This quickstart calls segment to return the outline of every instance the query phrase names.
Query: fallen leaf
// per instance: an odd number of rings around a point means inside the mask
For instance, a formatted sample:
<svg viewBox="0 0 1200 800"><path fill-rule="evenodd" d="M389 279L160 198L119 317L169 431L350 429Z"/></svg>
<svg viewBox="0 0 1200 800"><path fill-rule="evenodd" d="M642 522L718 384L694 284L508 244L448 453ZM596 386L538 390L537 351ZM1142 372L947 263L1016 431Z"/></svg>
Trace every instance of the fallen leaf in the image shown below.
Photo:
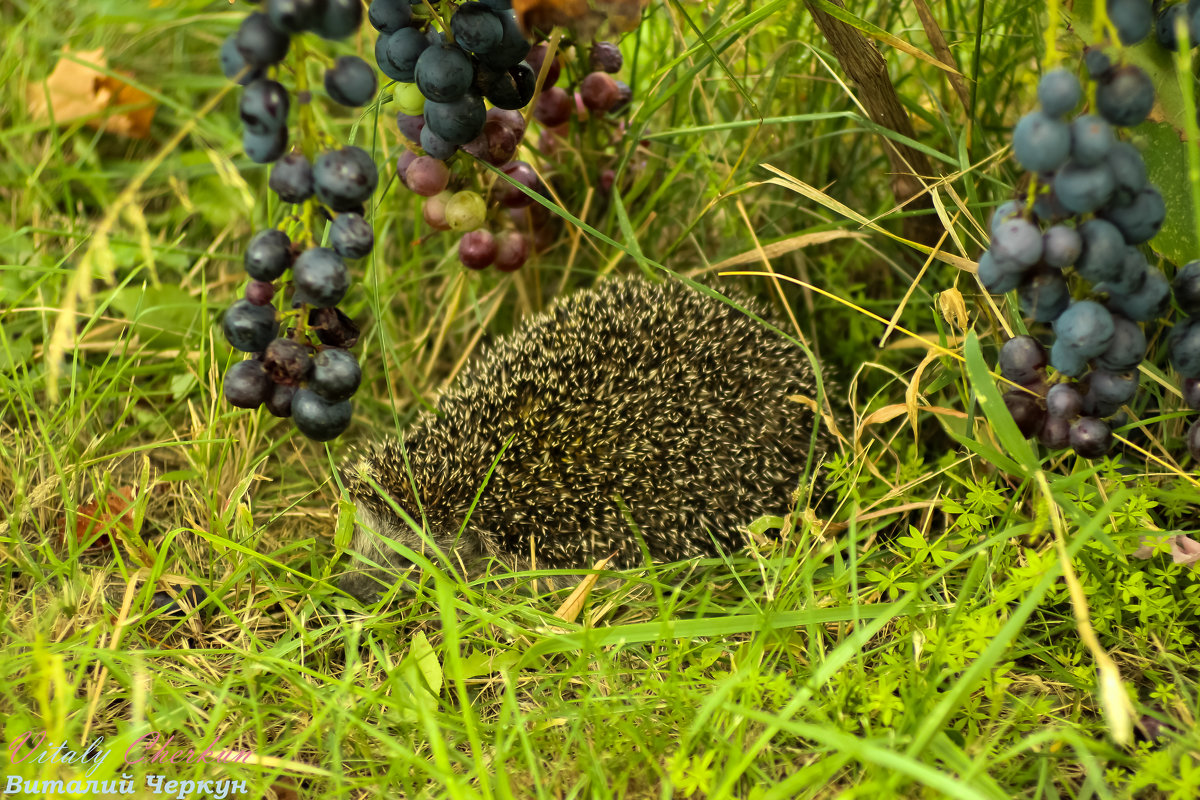
<svg viewBox="0 0 1200 800"><path fill-rule="evenodd" d="M1175 564L1191 566L1195 569L1200 560L1200 543L1186 535L1176 534L1165 537L1143 537L1143 545L1131 555L1135 558L1146 559L1151 557L1160 550L1156 546L1165 538L1169 538L1169 551Z"/></svg>
<svg viewBox="0 0 1200 800"><path fill-rule="evenodd" d="M554 616L566 622L573 622L578 616L588 596L599 578L599 574L592 574L584 577L568 597L554 613ZM612 556L597 561L591 569L598 570L606 569Z"/></svg>
<svg viewBox="0 0 1200 800"><path fill-rule="evenodd" d="M106 533L99 537L90 545L90 549L94 549L112 546L111 531L115 525L120 525L127 529L132 529L134 522L134 514L133 503L134 491L132 487L122 487L109 493L103 502L96 500L85 504L77 510L75 528L76 541L82 542L92 538L98 529ZM63 517L63 538L66 539L66 521Z"/></svg>
<svg viewBox="0 0 1200 800"><path fill-rule="evenodd" d="M43 84L32 83L27 90L28 109L34 120L62 125L84 118L90 127L131 138L146 139L157 107L149 95L104 72L108 67L103 48L90 51L71 52L67 50Z"/></svg>
<svg viewBox="0 0 1200 800"><path fill-rule="evenodd" d="M648 4L648 0L513 0L513 9L522 28L528 33L536 30L547 34L554 26L562 26L574 32L578 39L584 40L592 38L602 23L607 23L614 32L625 32L635 29L640 22L642 11Z"/></svg>

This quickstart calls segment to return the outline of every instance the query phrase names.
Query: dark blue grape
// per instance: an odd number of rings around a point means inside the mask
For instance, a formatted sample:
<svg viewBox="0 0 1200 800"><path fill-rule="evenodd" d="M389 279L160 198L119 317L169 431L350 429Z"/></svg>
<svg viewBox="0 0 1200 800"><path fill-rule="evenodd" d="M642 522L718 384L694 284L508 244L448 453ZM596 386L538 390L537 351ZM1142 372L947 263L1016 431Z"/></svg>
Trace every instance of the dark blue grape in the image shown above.
<svg viewBox="0 0 1200 800"><path fill-rule="evenodd" d="M1058 372L1070 377L1080 377L1087 369L1087 359L1077 353L1061 341L1056 341L1052 346L1050 352L1050 363Z"/></svg>
<svg viewBox="0 0 1200 800"><path fill-rule="evenodd" d="M519 26L513 13L510 11L497 14L503 27L503 34L501 43L486 53L480 54L480 61L487 66L496 69L508 69L516 65L526 58L530 51L531 45L525 38Z"/></svg>
<svg viewBox="0 0 1200 800"><path fill-rule="evenodd" d="M1048 362L1047 354L1044 347L1035 337L1027 335L1018 335L1007 340L1002 346L999 353L998 366L1003 377L1018 384L1025 385L1033 384L1042 378Z"/></svg>
<svg viewBox="0 0 1200 800"><path fill-rule="evenodd" d="M1022 435L1027 438L1036 434L1042 427L1045 416L1045 412L1036 396L1023 389L1013 389L1003 394L1003 400L1012 418Z"/></svg>
<svg viewBox="0 0 1200 800"><path fill-rule="evenodd" d="M1027 278L1019 287L1018 294L1021 310L1024 316L1036 322L1051 323L1068 307L1071 298L1069 288L1061 272L1050 270L1041 270Z"/></svg>
<svg viewBox="0 0 1200 800"><path fill-rule="evenodd" d="M1114 324L1111 313L1103 306L1096 302L1087 300L1073 302L1055 321L1054 328L1057 338L1056 344L1062 344L1085 359L1090 359L1101 354L1106 350L1114 335Z"/></svg>
<svg viewBox="0 0 1200 800"><path fill-rule="evenodd" d="M293 266L293 278L296 289L296 299L317 307L324 308L335 306L342 300L349 286L349 273L342 258L332 249L323 247L314 247L303 252L296 260Z"/></svg>
<svg viewBox="0 0 1200 800"><path fill-rule="evenodd" d="M270 306L255 306L243 298L234 302L225 314L222 325L227 340L232 347L243 352L262 352L275 337L278 329L274 308Z"/></svg>
<svg viewBox="0 0 1200 800"><path fill-rule="evenodd" d="M275 384L269 392L264 404L265 408L274 416L284 418L291 416L291 407L293 399L299 387L279 384Z"/></svg>
<svg viewBox="0 0 1200 800"><path fill-rule="evenodd" d="M1131 64L1126 64L1111 71L1099 82L1096 94L1097 109L1104 118L1113 125L1129 127L1139 124L1147 118L1153 106L1155 93L1152 79L1140 68Z"/></svg>
<svg viewBox="0 0 1200 800"><path fill-rule="evenodd" d="M288 141L288 129L284 127L275 132L264 135L257 135L247 131L243 131L243 148L247 156L253 161L261 164L270 163L279 159L287 149Z"/></svg>
<svg viewBox="0 0 1200 800"><path fill-rule="evenodd" d="M314 191L312 166L302 152L291 152L277 161L271 171L268 185L280 198L284 203L300 203L312 196Z"/></svg>
<svg viewBox="0 0 1200 800"><path fill-rule="evenodd" d="M318 156L314 165L314 188L318 199L334 211L353 211L368 200L378 185L378 170L369 154L356 146L348 146L337 150L327 151Z"/></svg>
<svg viewBox="0 0 1200 800"><path fill-rule="evenodd" d="M1165 203L1161 194L1153 185L1144 188L1126 205L1109 205L1099 211L1100 216L1112 223L1121 233L1128 244L1137 244L1148 241L1157 235L1163 224L1166 212Z"/></svg>
<svg viewBox="0 0 1200 800"><path fill-rule="evenodd" d="M1034 172L1048 172L1058 169L1067 159L1071 151L1071 130L1069 126L1056 117L1042 111L1033 111L1023 116L1018 122L1013 131L1013 152L1018 162L1024 169Z"/></svg>
<svg viewBox="0 0 1200 800"><path fill-rule="evenodd" d="M1127 45L1135 44L1148 36L1154 24L1151 3L1146 0L1107 0L1107 12L1110 19L1117 29L1119 38L1122 44Z"/></svg>
<svg viewBox="0 0 1200 800"><path fill-rule="evenodd" d="M395 80L408 83L415 81L415 67L421 56L429 47L428 39L416 28L402 28L394 33L379 37L380 41L384 41L383 58L378 59L381 70ZM377 58L380 52L377 44Z"/></svg>
<svg viewBox="0 0 1200 800"><path fill-rule="evenodd" d="M1187 442L1189 453L1194 460L1200 462L1200 419L1191 425L1187 437Z"/></svg>
<svg viewBox="0 0 1200 800"><path fill-rule="evenodd" d="M1170 286L1162 272L1154 268L1147 268L1144 282L1137 291L1127 294L1110 294L1109 305L1132 320L1146 322L1156 319L1166 311L1170 300Z"/></svg>
<svg viewBox="0 0 1200 800"><path fill-rule="evenodd" d="M290 39L287 34L279 30L272 25L267 15L260 12L253 12L244 19L235 35L236 47L246 63L254 67L265 67L280 62L286 55L290 45Z"/></svg>
<svg viewBox="0 0 1200 800"><path fill-rule="evenodd" d="M1071 161L1079 166L1090 167L1103 162L1116 141L1111 125L1102 117L1092 114L1084 114L1074 119L1070 125L1071 135Z"/></svg>
<svg viewBox="0 0 1200 800"><path fill-rule="evenodd" d="M1046 398L1047 414L1069 420L1079 415L1083 406L1083 398L1074 384L1066 383L1058 383L1051 387L1047 393Z"/></svg>
<svg viewBox="0 0 1200 800"><path fill-rule="evenodd" d="M423 95L429 100L446 103L462 97L471 87L474 80L474 68L469 57L462 49L452 45L444 45L425 49L418 58L414 73L417 85Z"/></svg>
<svg viewBox="0 0 1200 800"><path fill-rule="evenodd" d="M1081 84L1075 74L1063 68L1057 68L1044 74L1040 80L1037 89L1037 96L1044 112L1054 117L1062 117L1078 106L1082 98Z"/></svg>
<svg viewBox="0 0 1200 800"><path fill-rule="evenodd" d="M285 233L276 229L266 229L257 233L248 244L244 257L245 271L256 280L270 282L277 280L292 265L291 241Z"/></svg>
<svg viewBox="0 0 1200 800"><path fill-rule="evenodd" d="M1061 269L1074 265L1082 254L1083 242L1081 235L1076 229L1061 225L1056 225L1049 228L1043 235L1043 247L1042 256L1045 263L1050 266Z"/></svg>
<svg viewBox="0 0 1200 800"><path fill-rule="evenodd" d="M375 94L377 86L375 71L363 60L356 56L340 56L334 66L326 71L324 81L327 92L334 101L344 106L359 107L367 104Z"/></svg>
<svg viewBox="0 0 1200 800"><path fill-rule="evenodd" d="M374 239L372 228L361 215L350 212L343 212L337 216L331 227L329 243L336 253L344 258L355 259L364 257L370 253L373 247Z"/></svg>
<svg viewBox="0 0 1200 800"><path fill-rule="evenodd" d="M1062 205L1051 186L1051 191L1040 191L1036 194L1032 209L1036 219L1051 222L1058 222L1074 215ZM1052 181L1052 176L1047 176L1046 181Z"/></svg>
<svg viewBox="0 0 1200 800"><path fill-rule="evenodd" d="M456 44L465 50L478 54L488 54L502 43L504 32L504 27L499 17L489 7L477 2L467 2L459 6L451 20L451 28Z"/></svg>
<svg viewBox="0 0 1200 800"><path fill-rule="evenodd" d="M352 354L343 349L332 348L321 351L315 358L312 376L307 387L329 402L337 402L348 399L358 390L362 376L360 366Z"/></svg>
<svg viewBox="0 0 1200 800"><path fill-rule="evenodd" d="M1074 214L1084 214L1094 212L1108 202L1116 188L1112 170L1105 161L1093 166L1083 166L1073 161L1069 161L1057 171L1053 180L1053 187L1055 196L1064 208Z"/></svg>
<svg viewBox="0 0 1200 800"><path fill-rule="evenodd" d="M430 130L446 142L455 145L460 145L471 141L482 131L486 118L486 108L481 97L472 93L467 93L452 102L427 101L424 113L426 130Z"/></svg>
<svg viewBox="0 0 1200 800"><path fill-rule="evenodd" d="M1080 456L1086 458L1096 458L1104 455L1111 449L1112 439L1111 429L1104 421L1091 417L1080 417L1071 425L1069 439L1071 448Z"/></svg>
<svg viewBox="0 0 1200 800"><path fill-rule="evenodd" d="M1139 291L1144 285L1148 267L1145 255L1134 246L1126 246L1117 279L1097 284L1094 288L1097 292L1107 292L1110 296L1117 295L1128 295Z"/></svg>
<svg viewBox="0 0 1200 800"><path fill-rule="evenodd" d="M327 39L336 40L346 38L359 29L363 17L362 0L323 0L324 11L312 26L312 30L322 37Z"/></svg>
<svg viewBox="0 0 1200 800"><path fill-rule="evenodd" d="M232 80L238 77L246 66L246 62L237 47L236 34L230 34L223 42L219 52L219 58L223 74L227 78ZM237 80L239 84L245 86L263 77L265 73L264 68L253 68Z"/></svg>
<svg viewBox="0 0 1200 800"><path fill-rule="evenodd" d="M1100 48L1089 48L1085 53L1085 65L1090 78L1094 80L1099 80L1112 69L1112 63L1110 58Z"/></svg>
<svg viewBox="0 0 1200 800"><path fill-rule="evenodd" d="M263 404L267 398L271 387L271 383L262 362L257 359L249 359L234 364L227 371L224 382L223 393L227 401L235 407L251 409L256 408Z"/></svg>
<svg viewBox="0 0 1200 800"><path fill-rule="evenodd" d="M1191 317L1176 324L1169 337L1169 348L1171 362L1182 377L1192 379L1200 378L1200 318Z"/></svg>
<svg viewBox="0 0 1200 800"><path fill-rule="evenodd" d="M299 389L294 395L291 405L292 417L298 429L308 438L320 442L332 440L348 428L353 412L353 405L348 401L331 403L309 389Z"/></svg>
<svg viewBox="0 0 1200 800"><path fill-rule="evenodd" d="M476 90L494 106L502 109L513 110L523 108L529 101L523 97L515 77L508 71L492 70L482 66L476 73Z"/></svg>
<svg viewBox="0 0 1200 800"><path fill-rule="evenodd" d="M1038 434L1039 441L1049 449L1058 450L1065 449L1069 444L1070 423L1065 419L1048 414L1044 418L1042 427Z"/></svg>
<svg viewBox="0 0 1200 800"><path fill-rule="evenodd" d="M411 3L407 0L372 0L368 8L368 20L373 27L382 33L393 33L401 28L409 26L413 18Z"/></svg>
<svg viewBox="0 0 1200 800"><path fill-rule="evenodd" d="M1042 256L1042 235L1036 224L1021 218L1016 218L1001 224L993 234L991 250L996 260L1013 262L1021 267L1026 268L1036 264Z"/></svg>
<svg viewBox="0 0 1200 800"><path fill-rule="evenodd" d="M1200 380L1189 378L1182 381L1181 388L1183 399L1186 405L1193 410L1200 410Z"/></svg>
<svg viewBox="0 0 1200 800"><path fill-rule="evenodd" d="M1116 373L1134 370L1144 359L1147 344L1145 334L1137 323L1118 314L1113 314L1114 335L1107 349L1095 359L1099 368Z"/></svg>
<svg viewBox="0 0 1200 800"><path fill-rule="evenodd" d="M443 139L435 133L426 125L420 130L420 143L426 154L436 159L445 161L451 158L457 150L457 146Z"/></svg>
<svg viewBox="0 0 1200 800"><path fill-rule="evenodd" d="M325 0L267 0L266 6L268 15L271 21L279 30L290 33L299 33L309 29L319 18Z"/></svg>
<svg viewBox="0 0 1200 800"><path fill-rule="evenodd" d="M1183 24L1186 28L1189 22L1186 12L1186 7L1182 4L1167 7L1159 12L1156 22L1155 31L1158 42L1165 49L1173 52L1180 50L1180 44L1177 34L1177 24Z"/></svg>
<svg viewBox="0 0 1200 800"><path fill-rule="evenodd" d="M261 79L248 85L243 89L239 104L239 115L246 131L257 136L265 136L273 134L286 125L289 108L289 97L285 88L278 82L266 79Z"/></svg>
<svg viewBox="0 0 1200 800"><path fill-rule="evenodd" d="M1121 266L1124 262L1126 243L1120 231L1112 224L1104 220L1094 218L1083 223L1078 229L1082 239L1083 247L1075 266L1080 275L1091 283L1119 280Z"/></svg>
<svg viewBox="0 0 1200 800"><path fill-rule="evenodd" d="M1110 416L1135 396L1138 383L1136 371L1131 376L1102 370L1098 370L1091 373L1089 380L1089 388L1084 397L1084 413L1094 413L1088 410L1088 398L1090 397L1098 410L1107 410L1107 413L1096 413L1095 416Z"/></svg>
<svg viewBox="0 0 1200 800"><path fill-rule="evenodd" d="M988 292L994 294L1003 294L1018 288L1022 279L1022 272L1017 265L1011 262L1002 262L996 259L990 251L985 251L979 258L977 274L980 281Z"/></svg>
<svg viewBox="0 0 1200 800"><path fill-rule="evenodd" d="M1129 203L1137 193L1147 186L1147 172L1144 160L1140 152L1129 142L1119 141L1111 149L1108 158L1108 163L1112 171L1116 188L1114 194L1113 203Z"/></svg>
<svg viewBox="0 0 1200 800"><path fill-rule="evenodd" d="M1189 262L1179 269L1172 284L1175 298L1180 307L1187 316L1200 316L1200 259Z"/></svg>
<svg viewBox="0 0 1200 800"><path fill-rule="evenodd" d="M1023 215L1024 209L1024 203L1016 199L1007 201L996 207L990 221L990 231L993 236L1002 224Z"/></svg>
<svg viewBox="0 0 1200 800"><path fill-rule="evenodd" d="M537 73L527 61L522 61L508 71L517 86L519 108L524 108L532 99L536 90ZM517 109L504 109L508 111Z"/></svg>

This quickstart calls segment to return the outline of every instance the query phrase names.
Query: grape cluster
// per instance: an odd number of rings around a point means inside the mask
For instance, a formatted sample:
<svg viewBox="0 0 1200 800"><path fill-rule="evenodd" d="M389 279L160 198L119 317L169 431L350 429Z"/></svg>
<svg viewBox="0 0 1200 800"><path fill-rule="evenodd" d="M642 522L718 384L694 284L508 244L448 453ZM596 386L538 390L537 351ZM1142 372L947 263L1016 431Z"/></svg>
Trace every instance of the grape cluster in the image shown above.
<svg viewBox="0 0 1200 800"><path fill-rule="evenodd" d="M270 70L284 60L290 48L291 37L307 31L328 39L342 39L356 31L362 22L362 5L356 0L267 0L264 11L249 14L236 31L223 42L220 51L221 67L227 78L238 79L243 88L238 110L243 124L243 148L249 158L258 163L275 162L286 152L288 143L289 94L281 83L269 77ZM329 96L341 105L362 106L371 100L377 90L375 73L365 61L355 56L343 56L325 72L325 85Z"/></svg>
<svg viewBox="0 0 1200 800"><path fill-rule="evenodd" d="M355 146L327 147L311 161L299 148L287 154L289 95L283 85L269 77L269 71L287 55L292 36L311 31L327 39L346 38L362 24L362 6L359 0L266 0L264 11L251 13L221 48L222 71L244 84L239 106L247 155L258 163L274 162L267 185L284 203L301 206L287 222L296 239L278 227L259 231L248 244L243 261L249 280L243 297L226 311L222 327L231 347L253 356L232 366L226 375L223 393L232 405L245 408L264 406L275 416L290 417L301 432L317 442L335 438L349 426L352 410L350 399L361 381L361 369L349 349L357 342L358 329L338 307L351 284L347 261L367 256L374 246L374 231L365 218L365 205L378 186L378 170L370 154ZM361 106L369 103L378 88L374 68L355 56L342 56L325 71L324 85L331 100L345 106ZM330 221L327 246L316 246L313 228L319 219ZM290 287L290 311L281 315L274 305L275 297Z"/></svg>
<svg viewBox="0 0 1200 800"><path fill-rule="evenodd" d="M1157 320L1170 305L1170 285L1161 271L1150 264L1140 246L1155 236L1166 218L1163 196L1147 178L1146 164L1135 146L1118 138L1115 129L1137 125L1149 115L1155 97L1151 79L1136 65L1114 65L1102 51L1092 50L1086 58L1090 77L1095 81L1095 110L1067 119L1084 97L1079 79L1064 68L1043 75L1037 93L1041 108L1022 117L1013 130L1013 152L1018 163L1032 174L1030 196L1000 205L992 219L990 248L979 259L978 278L993 294L1017 290L1021 311L1033 323L1051 324L1056 337L1048 355L1035 338L1024 336L1008 340L1001 351L1001 375L1019 386L1005 394L1005 402L1022 432L1053 448L1072 447L1080 456L1095 457L1109 451L1114 416L1136 394L1138 368L1146 353L1147 340L1140 324ZM1114 22L1123 33L1130 23L1114 14ZM1058 374L1053 384L1044 371L1048 364ZM1124 4L1109 2L1110 10L1119 11Z"/></svg>
<svg viewBox="0 0 1200 800"><path fill-rule="evenodd" d="M1121 33L1122 43L1126 38L1126 32L1121 29L1123 24L1133 32L1139 32L1147 24L1144 20L1151 17L1156 40L1160 46L1169 51L1178 51L1182 45L1179 35L1180 26L1186 28L1190 45L1194 48L1200 39L1200 0L1188 0L1184 2L1169 4L1161 0L1133 2L1128 0L1118 4L1123 7L1123 18L1128 17L1136 27L1130 28L1131 23L1118 21L1110 9L1110 18ZM1112 0L1108 4L1113 5Z"/></svg>
<svg viewBox="0 0 1200 800"><path fill-rule="evenodd" d="M1159 45L1168 51L1179 51L1181 44L1178 33L1181 25L1187 29L1189 41L1193 47L1200 41L1200 0L1187 0L1187 2L1169 3L1159 0L1106 0L1106 13L1117 33L1119 41L1126 46L1133 45L1147 38L1152 32Z"/></svg>
<svg viewBox="0 0 1200 800"><path fill-rule="evenodd" d="M528 241L515 230L496 234L485 228L488 205L482 193L469 189L451 190L453 161L459 150L523 178L534 171L510 164L525 134L525 120L518 110L527 106L534 96L537 74L526 58L530 49L507 0L447 4L451 12L441 31L425 6L401 0L372 0L367 17L380 34L374 51L380 70L397 82L393 89L399 131L412 143L397 160L398 178L413 192L425 198L422 215L431 228L460 232L459 260L469 268L482 269L493 265L506 272L524 265L529 250ZM537 187L536 176L527 185Z"/></svg>

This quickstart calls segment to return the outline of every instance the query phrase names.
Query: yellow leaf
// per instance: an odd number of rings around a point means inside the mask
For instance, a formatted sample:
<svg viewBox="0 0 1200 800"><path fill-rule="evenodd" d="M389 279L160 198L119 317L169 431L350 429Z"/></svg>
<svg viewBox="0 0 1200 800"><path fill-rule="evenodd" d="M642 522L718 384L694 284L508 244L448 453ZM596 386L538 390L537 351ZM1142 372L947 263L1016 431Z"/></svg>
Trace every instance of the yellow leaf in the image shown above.
<svg viewBox="0 0 1200 800"><path fill-rule="evenodd" d="M598 579L599 574L591 574L584 578L555 612L554 616L566 622L572 622L577 618L583 607L584 603ZM603 558L593 565L593 570L602 570L606 568L611 558Z"/></svg>
<svg viewBox="0 0 1200 800"><path fill-rule="evenodd" d="M43 84L30 84L27 91L27 102L30 115L36 121L64 125L82 119L91 127L131 138L143 139L148 137L156 106L150 96L110 74L103 48L72 53L67 49Z"/></svg>

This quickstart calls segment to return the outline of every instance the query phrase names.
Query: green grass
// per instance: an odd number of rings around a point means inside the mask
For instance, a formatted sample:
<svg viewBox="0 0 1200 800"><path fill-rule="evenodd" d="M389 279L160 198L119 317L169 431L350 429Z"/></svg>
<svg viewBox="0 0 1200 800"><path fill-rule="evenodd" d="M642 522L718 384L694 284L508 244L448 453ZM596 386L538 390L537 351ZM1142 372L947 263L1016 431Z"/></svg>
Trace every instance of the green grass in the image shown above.
<svg viewBox="0 0 1200 800"><path fill-rule="evenodd" d="M608 153L628 179L610 202L588 194L597 160L568 156L556 184L570 217L556 246L514 276L463 273L448 235L430 233L414 200L385 175L372 210L380 248L361 268L344 308L363 325L364 380L350 433L328 446L312 444L266 413L232 410L220 396L221 374L235 360L212 321L241 291L241 251L252 232L283 217L260 169L241 156L235 93L198 112L227 88L214 54L239 17L220 3L16 2L0 6L0 706L6 747L28 729L80 748L99 735L113 754L91 778L159 774L166 780L246 780L249 796L517 798L604 797L1195 797L1200 790L1196 643L1200 580L1168 557L1130 558L1146 531L1192 528L1196 483L1175 464L1187 426L1168 374L1150 368L1127 436L1168 462L1084 462L1027 447L995 411L999 393L987 371L1005 331L1022 325L1007 301L987 302L970 274L895 240L909 211L896 211L883 139L800 4L654 3L650 19L622 44L634 93L630 134ZM755 291L790 310L850 412L846 450L826 465L836 512L822 521L801 503L784 522L786 534L725 557L605 575L576 623L552 616L569 591L534 593L526 581L457 584L442 576L365 609L335 590L354 514L330 475L349 444L402 429L478 346L563 291L654 266ZM965 107L941 70L885 45L890 76L941 179L935 190L950 223L945 251L972 262L990 212L1020 177L999 152L1012 122L1031 105L1044 43L1044 4L1025 0L929 3L971 90ZM25 105L65 49L98 48L160 102L150 142L33 121ZM148 733L175 734L174 746L250 751L250 764L122 767L119 755ZM68 540L83 505L131 487L134 524L118 527L116 553ZM320 124L394 162L399 144L387 105L353 117L317 104ZM911 3L869 6L861 24L931 51ZM210 600L183 619L166 616L151 602L155 592L194 583ZM1 780L73 779L85 769L5 761ZM753 277L716 277L716 269L759 272L772 245L771 269L829 293ZM964 294L971 335L941 314L953 288ZM877 224L863 228L824 197ZM1074 59L1081 42L1064 34L1060 47ZM55 365L55 330L69 335Z"/></svg>

